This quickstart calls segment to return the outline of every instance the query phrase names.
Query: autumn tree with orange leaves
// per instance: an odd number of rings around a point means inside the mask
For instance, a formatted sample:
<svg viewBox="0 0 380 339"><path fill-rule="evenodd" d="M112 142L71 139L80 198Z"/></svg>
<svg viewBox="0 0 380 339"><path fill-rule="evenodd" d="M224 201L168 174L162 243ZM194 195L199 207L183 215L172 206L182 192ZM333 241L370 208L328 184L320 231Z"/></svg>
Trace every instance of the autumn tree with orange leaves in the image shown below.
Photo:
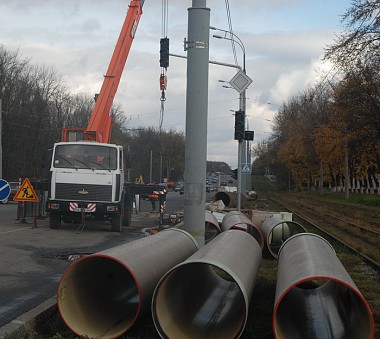
<svg viewBox="0 0 380 339"><path fill-rule="evenodd" d="M349 186L368 191L376 191L380 194L380 51L380 0L355 0L341 18L346 30L338 36L334 44L327 46L324 59L333 62L335 71L340 71L341 77L337 80L326 79L313 88L302 91L283 105L274 120L273 134L269 140L276 150L276 158L271 161L284 164L298 187L322 185L341 188L344 182L345 165L349 167ZM349 152L347 165L345 161L345 151ZM275 173L280 178L281 173Z"/></svg>

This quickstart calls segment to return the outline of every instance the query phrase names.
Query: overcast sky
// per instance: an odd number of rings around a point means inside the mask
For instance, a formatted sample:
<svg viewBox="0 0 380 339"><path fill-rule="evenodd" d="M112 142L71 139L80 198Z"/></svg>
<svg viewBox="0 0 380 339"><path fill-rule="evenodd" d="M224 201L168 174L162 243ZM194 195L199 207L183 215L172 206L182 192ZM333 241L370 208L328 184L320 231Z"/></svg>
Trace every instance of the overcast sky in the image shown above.
<svg viewBox="0 0 380 339"><path fill-rule="evenodd" d="M331 44L336 34L342 31L341 17L350 6L350 0L229 0L233 32L241 39L245 47L247 75L254 80L247 90L247 117L250 130L255 130L255 143L267 138L271 130L271 120L280 105L308 86L318 82L322 75L330 70L332 66L321 61L326 45ZM86 93L91 96L99 90L128 8L129 0L13 0L0 2L0 44L11 50L19 49L21 55L30 59L31 63L53 67L60 74L72 93ZM162 0L145 0L142 16L121 81L115 101L122 106L127 118L127 128L158 127L160 114L159 63L159 41L162 36ZM235 68L210 64L209 71L208 143L208 160L226 162L234 169L237 165L237 142L233 140L234 120L231 110L237 110L239 106L238 93L233 89L225 89L218 80L230 81L236 72ZM168 80L163 126L167 130L185 131L186 99L186 60L172 57L167 73ZM169 1L169 11L167 29L171 53L185 55L182 42L187 35L188 8L193 4L191 0ZM210 60L231 64L235 63L230 41L212 38L216 31L210 31ZM210 24L221 29L229 30L225 1L219 0L207 0L206 4L210 9ZM237 60L240 66L243 59L241 47L236 46Z"/></svg>

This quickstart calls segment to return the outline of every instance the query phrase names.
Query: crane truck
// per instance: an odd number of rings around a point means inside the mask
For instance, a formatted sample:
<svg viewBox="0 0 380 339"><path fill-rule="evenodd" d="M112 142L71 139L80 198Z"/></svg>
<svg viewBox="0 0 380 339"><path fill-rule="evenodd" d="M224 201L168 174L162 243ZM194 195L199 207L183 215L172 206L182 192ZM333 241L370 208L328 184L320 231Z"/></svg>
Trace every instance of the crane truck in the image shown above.
<svg viewBox="0 0 380 339"><path fill-rule="evenodd" d="M124 161L126 157L122 146L110 143L112 119L110 112L119 83L142 12L143 0L132 0L130 4L117 42L92 113L87 128L64 128L61 133L61 142L54 144L50 168L49 193L46 205L49 216L49 223L51 228L55 229L61 227L61 221L79 223L87 218L104 219L111 221L111 231L121 232L121 226L130 226L133 209L133 197L138 194L151 194L155 192L161 195L165 192L154 186L130 183L126 182Z"/></svg>

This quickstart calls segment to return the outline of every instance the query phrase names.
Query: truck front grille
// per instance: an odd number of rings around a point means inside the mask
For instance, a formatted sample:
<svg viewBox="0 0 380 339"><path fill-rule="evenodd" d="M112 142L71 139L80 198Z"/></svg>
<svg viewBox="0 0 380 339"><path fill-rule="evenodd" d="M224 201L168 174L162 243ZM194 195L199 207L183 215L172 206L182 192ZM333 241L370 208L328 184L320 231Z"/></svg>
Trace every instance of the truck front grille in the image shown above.
<svg viewBox="0 0 380 339"><path fill-rule="evenodd" d="M56 183L56 199L65 200L85 201L104 202L108 202L112 201L112 185L96 185L82 184L78 184Z"/></svg>

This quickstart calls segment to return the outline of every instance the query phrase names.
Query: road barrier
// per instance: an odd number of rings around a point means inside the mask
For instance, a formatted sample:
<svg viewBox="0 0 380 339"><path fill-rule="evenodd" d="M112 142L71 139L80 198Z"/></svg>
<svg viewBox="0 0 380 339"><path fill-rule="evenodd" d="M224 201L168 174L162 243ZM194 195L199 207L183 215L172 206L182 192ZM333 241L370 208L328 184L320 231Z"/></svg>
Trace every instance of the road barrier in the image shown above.
<svg viewBox="0 0 380 339"><path fill-rule="evenodd" d="M279 250L278 257L278 266L277 281L273 319L273 331L276 338L286 339L301 338L354 338L367 339L374 338L374 319L368 304L337 257L333 248L326 240L317 235L309 233L301 233L288 238Z"/></svg>
<svg viewBox="0 0 380 339"><path fill-rule="evenodd" d="M64 273L59 284L57 294L57 305L62 318L69 328L79 336L94 338L116 338L131 328L139 316L149 309L153 291L158 282L167 271L196 252L197 244L194 238L185 231L174 228L162 231L162 232L85 257L73 263Z"/></svg>
<svg viewBox="0 0 380 339"><path fill-rule="evenodd" d="M162 338L238 338L243 332L247 319L249 304L254 287L257 274L261 264L261 250L256 240L247 233L235 230L229 230L218 235L184 262L171 269L159 282L154 292L152 302L152 314L155 327Z"/></svg>
<svg viewBox="0 0 380 339"><path fill-rule="evenodd" d="M296 222L287 220L287 221L279 219L273 218L267 219L258 227L262 233L265 240L266 245L270 253L274 258L278 258L278 252L281 246L287 239L296 234L302 233L306 233L306 230L303 226Z"/></svg>

